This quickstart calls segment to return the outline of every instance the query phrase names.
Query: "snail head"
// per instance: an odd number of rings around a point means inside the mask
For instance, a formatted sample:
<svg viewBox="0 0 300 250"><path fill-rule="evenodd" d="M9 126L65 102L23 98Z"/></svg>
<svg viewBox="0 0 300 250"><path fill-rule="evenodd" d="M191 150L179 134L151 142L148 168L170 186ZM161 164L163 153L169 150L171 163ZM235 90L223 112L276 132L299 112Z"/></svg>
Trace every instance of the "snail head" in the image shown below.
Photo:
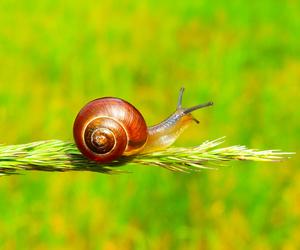
<svg viewBox="0 0 300 250"><path fill-rule="evenodd" d="M179 92L177 107L176 112L178 112L182 115L180 116L186 116L190 117L193 120L198 124L200 122L194 117L193 117L191 113L196 110L206 107L212 106L213 104L213 102L209 102L200 104L187 108L183 108L182 105L183 94L185 89L182 87Z"/></svg>

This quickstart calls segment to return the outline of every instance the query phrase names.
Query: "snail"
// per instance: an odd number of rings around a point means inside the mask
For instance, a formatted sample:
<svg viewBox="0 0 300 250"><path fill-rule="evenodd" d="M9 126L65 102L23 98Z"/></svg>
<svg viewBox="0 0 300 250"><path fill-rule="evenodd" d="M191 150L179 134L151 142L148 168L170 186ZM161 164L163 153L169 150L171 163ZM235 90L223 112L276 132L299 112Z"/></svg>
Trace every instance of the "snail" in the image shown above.
<svg viewBox="0 0 300 250"><path fill-rule="evenodd" d="M101 163L106 163L117 159L122 156L126 156L157 151L169 147L188 126L193 121L200 122L192 116L191 112L201 108L213 105L213 103L209 102L188 108L182 108L182 100L184 88L180 88L177 107L174 113L157 125L147 127L145 120L139 111L132 105L123 99L111 97L105 97L94 100L85 105L78 114L74 122L73 131L74 140L78 148L84 156L91 160Z"/></svg>

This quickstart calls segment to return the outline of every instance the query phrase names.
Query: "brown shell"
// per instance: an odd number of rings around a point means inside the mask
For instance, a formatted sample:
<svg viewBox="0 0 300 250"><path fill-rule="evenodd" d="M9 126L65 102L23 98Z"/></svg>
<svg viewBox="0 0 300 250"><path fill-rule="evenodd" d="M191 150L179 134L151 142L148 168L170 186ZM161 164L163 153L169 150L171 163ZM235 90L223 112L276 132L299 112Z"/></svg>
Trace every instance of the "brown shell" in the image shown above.
<svg viewBox="0 0 300 250"><path fill-rule="evenodd" d="M108 162L118 158L122 155L128 155L133 154L141 150L146 142L148 136L146 123L139 111L131 104L119 98L105 97L90 102L81 109L75 120L73 128L73 133L74 139L79 150L89 159L101 162Z"/></svg>

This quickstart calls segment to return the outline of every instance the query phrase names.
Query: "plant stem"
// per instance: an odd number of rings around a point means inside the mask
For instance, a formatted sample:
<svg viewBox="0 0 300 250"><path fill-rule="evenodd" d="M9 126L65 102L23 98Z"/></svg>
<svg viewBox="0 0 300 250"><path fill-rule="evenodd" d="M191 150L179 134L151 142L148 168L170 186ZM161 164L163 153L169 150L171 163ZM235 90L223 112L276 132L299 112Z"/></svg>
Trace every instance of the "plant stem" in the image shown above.
<svg viewBox="0 0 300 250"><path fill-rule="evenodd" d="M41 141L17 145L0 146L0 175L15 174L25 171L31 170L46 171L89 171L105 173L112 173L125 172L119 168L129 163L141 165L158 166L174 171L184 172L199 171L203 169L213 169L224 165L224 162L234 160L260 161L275 162L288 158L294 153L288 152L283 152L279 150L267 150L261 151L253 149L248 149L244 146L234 146L222 148L215 148L223 142L223 138L211 141L207 141L196 147L189 147L183 148L173 147L147 154L140 154L133 156L123 157L109 164L100 164L89 160L82 156L73 143L59 140L53 140Z"/></svg>

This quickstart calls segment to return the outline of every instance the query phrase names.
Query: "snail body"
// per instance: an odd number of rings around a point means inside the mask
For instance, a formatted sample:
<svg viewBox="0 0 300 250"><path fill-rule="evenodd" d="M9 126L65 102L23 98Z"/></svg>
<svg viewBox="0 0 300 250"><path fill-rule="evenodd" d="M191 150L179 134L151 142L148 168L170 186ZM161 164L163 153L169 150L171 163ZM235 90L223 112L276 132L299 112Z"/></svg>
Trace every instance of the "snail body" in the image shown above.
<svg viewBox="0 0 300 250"><path fill-rule="evenodd" d="M124 155L131 155L156 151L170 146L187 127L193 121L199 122L192 116L191 112L200 108L212 105L211 102L195 106L191 108L182 108L183 87L180 91L177 108L173 114L160 123L154 126L147 127L145 120L139 111L132 105L126 101L119 98L107 97L97 99L90 102L83 107L78 114L75 120L73 128L73 134L75 142L78 148L84 156L91 160L106 163L115 160Z"/></svg>

